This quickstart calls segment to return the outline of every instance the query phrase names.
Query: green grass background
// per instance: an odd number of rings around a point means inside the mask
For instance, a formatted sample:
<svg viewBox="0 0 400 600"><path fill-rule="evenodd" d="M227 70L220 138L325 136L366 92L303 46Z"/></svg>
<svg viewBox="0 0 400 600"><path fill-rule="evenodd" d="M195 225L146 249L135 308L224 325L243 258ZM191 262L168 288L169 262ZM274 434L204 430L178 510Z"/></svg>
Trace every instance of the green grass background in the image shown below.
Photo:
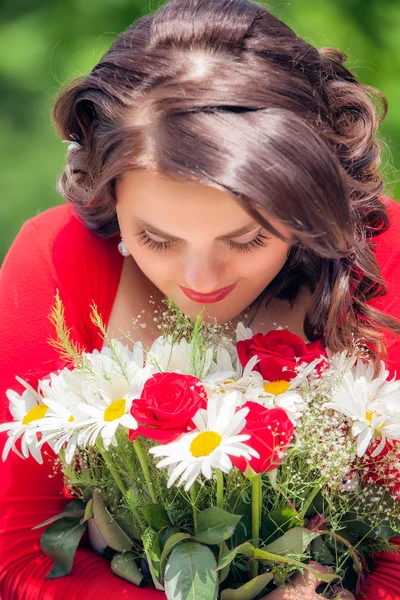
<svg viewBox="0 0 400 600"><path fill-rule="evenodd" d="M151 0L3 0L0 7L0 129L0 262L4 256L24 221L54 205L61 204L63 200L56 190L56 178L62 172L67 146L58 139L50 122L50 110L58 89L71 79L90 70L118 35L140 16L156 10L164 2ZM286 3L273 0L267 4L273 13L286 22L301 36L318 47L331 46L339 48L348 55L347 64L362 81L381 90L388 98L389 112L380 130L380 138L385 141L386 148L383 154L383 167L387 184L386 193L400 200L399 168L400 164L400 0L294 0Z"/></svg>

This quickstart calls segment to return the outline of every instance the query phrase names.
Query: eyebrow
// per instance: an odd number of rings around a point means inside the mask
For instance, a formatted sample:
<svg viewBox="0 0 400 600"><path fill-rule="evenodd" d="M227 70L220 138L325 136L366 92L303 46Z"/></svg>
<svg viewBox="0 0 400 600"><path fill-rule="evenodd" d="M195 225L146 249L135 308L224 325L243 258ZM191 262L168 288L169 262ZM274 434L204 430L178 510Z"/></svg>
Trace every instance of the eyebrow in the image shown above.
<svg viewBox="0 0 400 600"><path fill-rule="evenodd" d="M133 220L136 224L154 234L169 240L176 240L180 238L178 238L167 233L157 228L143 220L132 217ZM234 231L216 238L218 240L225 240L234 237L239 237L249 232L254 229L257 224L261 230L263 226L257 223L253 223Z"/></svg>

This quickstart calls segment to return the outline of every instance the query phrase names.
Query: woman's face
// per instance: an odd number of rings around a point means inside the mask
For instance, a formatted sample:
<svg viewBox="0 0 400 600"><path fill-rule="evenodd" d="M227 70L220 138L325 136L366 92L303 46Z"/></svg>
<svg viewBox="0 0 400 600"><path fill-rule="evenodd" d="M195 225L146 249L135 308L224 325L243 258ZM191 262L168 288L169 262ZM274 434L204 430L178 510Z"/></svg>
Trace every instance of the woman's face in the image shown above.
<svg viewBox="0 0 400 600"><path fill-rule="evenodd" d="M227 193L207 185L187 180L176 181L153 171L126 171L116 185L117 204L116 209L122 236L133 258L143 273L164 295L169 296L187 315L194 316L205 306L203 315L215 318L221 323L231 320L252 303L283 267L291 246L269 233L258 223ZM289 240L293 239L289 229L276 220L268 219Z"/></svg>

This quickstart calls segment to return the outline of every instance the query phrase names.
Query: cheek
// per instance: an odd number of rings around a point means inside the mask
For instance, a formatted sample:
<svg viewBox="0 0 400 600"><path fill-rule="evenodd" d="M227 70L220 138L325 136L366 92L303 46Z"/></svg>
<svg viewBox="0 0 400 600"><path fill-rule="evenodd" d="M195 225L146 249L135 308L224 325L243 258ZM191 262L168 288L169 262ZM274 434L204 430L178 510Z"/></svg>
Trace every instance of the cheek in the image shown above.
<svg viewBox="0 0 400 600"><path fill-rule="evenodd" d="M137 247L133 249L132 256L135 261L144 274L154 281L154 279L160 280L167 279L179 270L179 261L168 256L169 252L153 252L145 248Z"/></svg>
<svg viewBox="0 0 400 600"><path fill-rule="evenodd" d="M277 275L286 262L290 246L281 244L278 246L270 246L261 250L253 252L247 256L239 257L237 264L243 277L250 280L271 279Z"/></svg>

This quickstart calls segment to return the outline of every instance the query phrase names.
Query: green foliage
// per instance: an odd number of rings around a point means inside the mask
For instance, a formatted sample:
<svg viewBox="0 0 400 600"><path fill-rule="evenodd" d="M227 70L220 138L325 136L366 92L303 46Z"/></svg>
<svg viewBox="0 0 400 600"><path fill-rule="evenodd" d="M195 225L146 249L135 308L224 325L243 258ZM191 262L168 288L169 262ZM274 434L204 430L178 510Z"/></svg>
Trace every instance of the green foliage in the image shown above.
<svg viewBox="0 0 400 600"><path fill-rule="evenodd" d="M233 534L236 526L240 519L240 515L235 515L216 507L212 507L201 511L198 515L198 525L195 532L195 538L196 540L206 544L218 544L230 538Z"/></svg>
<svg viewBox="0 0 400 600"><path fill-rule="evenodd" d="M96 493L93 494L93 519L101 534L106 543L112 548L120 552L131 549L133 545L133 542L111 515L105 506L100 496Z"/></svg>
<svg viewBox="0 0 400 600"><path fill-rule="evenodd" d="M63 518L83 518L85 514L85 505L82 501L78 500L73 500L64 508L63 512L53 516L37 525L31 528L34 530L43 527Z"/></svg>
<svg viewBox="0 0 400 600"><path fill-rule="evenodd" d="M144 581L144 578L136 563L136 556L131 550L126 552L115 554L111 562L111 569L115 574L124 579L140 587Z"/></svg>
<svg viewBox="0 0 400 600"><path fill-rule="evenodd" d="M64 517L51 524L42 535L40 543L42 550L50 557L54 560L54 565L46 577L50 579L64 576L71 572L76 551L82 536L86 529L86 523L80 524L80 518L70 518Z"/></svg>
<svg viewBox="0 0 400 600"><path fill-rule="evenodd" d="M260 594L268 584L273 578L273 573L265 573L258 576L236 589L232 589L228 588L222 591L221 596L221 600L251 600Z"/></svg>
<svg viewBox="0 0 400 600"><path fill-rule="evenodd" d="M158 531L164 527L170 525L170 521L167 513L165 509L162 505L153 504L149 504L142 507L142 512L147 522L154 530Z"/></svg>
<svg viewBox="0 0 400 600"><path fill-rule="evenodd" d="M174 548L169 558L165 572L165 588L167 595L170 600L210 600L217 598L218 582L215 557L209 548L202 544L195 542L187 542L181 544Z"/></svg>

